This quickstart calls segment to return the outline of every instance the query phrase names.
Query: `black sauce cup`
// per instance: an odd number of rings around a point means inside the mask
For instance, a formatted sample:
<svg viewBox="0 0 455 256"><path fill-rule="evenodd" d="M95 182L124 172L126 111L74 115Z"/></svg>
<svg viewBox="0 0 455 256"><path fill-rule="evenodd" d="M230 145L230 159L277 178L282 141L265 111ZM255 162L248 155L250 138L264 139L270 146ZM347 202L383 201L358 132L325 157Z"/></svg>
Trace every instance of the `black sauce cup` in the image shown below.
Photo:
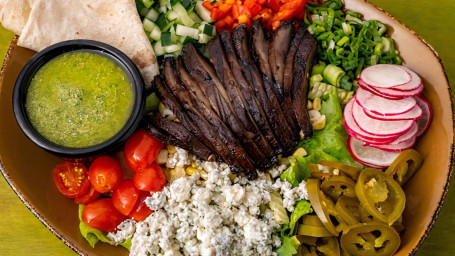
<svg viewBox="0 0 455 256"><path fill-rule="evenodd" d="M70 40L52 45L36 54L25 66L20 73L16 81L13 93L13 108L16 120L23 132L30 140L43 149L60 157L74 159L84 158L109 153L120 147L132 134L138 126L143 114L145 101L144 82L139 70L133 62L121 51L111 46L97 41L87 40ZM125 125L114 136L99 144L83 148L71 148L58 145L48 140L38 133L29 120L25 107L26 94L31 81L37 71L45 64L52 59L65 53L73 52L76 51L84 51L101 55L115 62L124 72L127 76L132 86L134 97L134 102L131 114Z"/></svg>

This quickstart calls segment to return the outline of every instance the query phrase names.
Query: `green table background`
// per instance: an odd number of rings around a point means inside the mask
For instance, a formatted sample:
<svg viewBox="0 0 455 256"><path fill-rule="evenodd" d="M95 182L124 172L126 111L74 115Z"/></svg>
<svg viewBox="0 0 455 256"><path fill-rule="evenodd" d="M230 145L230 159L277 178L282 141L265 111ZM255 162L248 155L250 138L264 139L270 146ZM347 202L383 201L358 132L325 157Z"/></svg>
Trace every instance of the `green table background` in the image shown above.
<svg viewBox="0 0 455 256"><path fill-rule="evenodd" d="M414 30L434 47L442 59L446 69L453 92L455 87L455 52L453 48L455 37L455 1L449 0L430 1L426 0L369 0L382 8ZM4 179L0 177L0 255L36 255L59 255L64 256L76 254L58 239L38 221L13 192ZM445 256L454 255L455 251L455 187L451 186L444 205L436 223L417 255L432 255ZM13 34L0 26L0 59L3 59Z"/></svg>

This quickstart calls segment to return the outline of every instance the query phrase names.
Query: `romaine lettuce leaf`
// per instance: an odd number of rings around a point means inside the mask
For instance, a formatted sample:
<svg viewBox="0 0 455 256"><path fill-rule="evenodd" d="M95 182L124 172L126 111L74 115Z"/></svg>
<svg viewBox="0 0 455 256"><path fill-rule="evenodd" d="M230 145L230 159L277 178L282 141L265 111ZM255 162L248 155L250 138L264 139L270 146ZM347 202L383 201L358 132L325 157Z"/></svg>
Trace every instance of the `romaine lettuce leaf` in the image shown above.
<svg viewBox="0 0 455 256"><path fill-rule="evenodd" d="M298 240L296 236L289 237L287 236L283 236L282 239L282 244L279 248L275 249L279 256L291 256L297 254L297 250L300 245L300 241Z"/></svg>
<svg viewBox="0 0 455 256"><path fill-rule="evenodd" d="M296 224L301 217L305 215L313 212L310 202L309 202L305 200L301 200L296 204L295 208L290 217L290 221L289 226L290 229L289 234L294 234L294 231Z"/></svg>

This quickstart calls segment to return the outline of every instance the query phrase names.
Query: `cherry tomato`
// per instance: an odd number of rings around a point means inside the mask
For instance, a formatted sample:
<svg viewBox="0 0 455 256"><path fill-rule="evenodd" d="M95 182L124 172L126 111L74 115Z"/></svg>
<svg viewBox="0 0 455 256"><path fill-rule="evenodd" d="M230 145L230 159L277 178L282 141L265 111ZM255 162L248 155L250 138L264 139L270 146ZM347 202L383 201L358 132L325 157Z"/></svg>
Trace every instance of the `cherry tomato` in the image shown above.
<svg viewBox="0 0 455 256"><path fill-rule="evenodd" d="M103 198L88 204L84 207L82 214L82 221L90 227L103 231L107 232L111 232L115 230L117 226L127 218L116 210L112 202L112 198Z"/></svg>
<svg viewBox="0 0 455 256"><path fill-rule="evenodd" d="M77 204L86 204L90 203L94 201L100 197L101 193L95 190L93 186L90 186L89 192L85 195L84 196L75 198L74 201Z"/></svg>
<svg viewBox="0 0 455 256"><path fill-rule="evenodd" d="M124 152L126 161L128 165L133 171L137 171L141 168L145 168L154 162L163 147L162 143L143 129L140 129L133 134L126 142Z"/></svg>
<svg viewBox="0 0 455 256"><path fill-rule="evenodd" d="M133 181L131 179L127 179L122 181L114 192L113 191L112 197L112 201L115 208L122 214L127 216L131 211L135 205L139 196L139 189L137 189L134 185Z"/></svg>
<svg viewBox="0 0 455 256"><path fill-rule="evenodd" d="M87 173L87 168L82 164L65 161L59 164L54 168L53 173L53 178L58 190L66 197L71 198L75 198L84 196L88 192L90 188L90 184Z"/></svg>
<svg viewBox="0 0 455 256"><path fill-rule="evenodd" d="M136 204L128 216L136 221L142 221L146 219L150 214L154 212L154 211L149 208L145 203L144 200L151 195L150 194L149 192L141 191L139 195L139 197L136 203Z"/></svg>
<svg viewBox="0 0 455 256"><path fill-rule="evenodd" d="M89 179L91 183L95 190L101 193L105 193L114 190L120 183L123 178L123 173L122 168L118 160L112 157L108 156L101 156L96 159L90 166L89 171Z"/></svg>
<svg viewBox="0 0 455 256"><path fill-rule="evenodd" d="M159 165L155 164L152 164L138 171L134 174L133 179L134 184L139 190L156 192L157 191L161 191L166 184L166 177L163 171Z"/></svg>

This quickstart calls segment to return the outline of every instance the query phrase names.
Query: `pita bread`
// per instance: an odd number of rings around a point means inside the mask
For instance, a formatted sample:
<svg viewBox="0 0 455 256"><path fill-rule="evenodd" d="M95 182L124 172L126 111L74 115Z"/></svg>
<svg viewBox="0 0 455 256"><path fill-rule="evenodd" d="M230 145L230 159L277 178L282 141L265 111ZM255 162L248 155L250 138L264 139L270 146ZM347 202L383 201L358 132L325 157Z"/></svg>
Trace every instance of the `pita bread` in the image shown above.
<svg viewBox="0 0 455 256"><path fill-rule="evenodd" d="M138 14L134 0L117 0L113 1L99 0L35 0L27 22L19 38L18 45L24 47L39 51L53 44L67 40L76 39L86 39L100 41L118 48L131 58L141 71L147 86L151 84L153 77L159 73L156 57L149 41L143 29L142 23Z"/></svg>
<svg viewBox="0 0 455 256"><path fill-rule="evenodd" d="M20 35L29 17L32 5L34 0L0 0L0 21L5 28L12 31L18 35Z"/></svg>

